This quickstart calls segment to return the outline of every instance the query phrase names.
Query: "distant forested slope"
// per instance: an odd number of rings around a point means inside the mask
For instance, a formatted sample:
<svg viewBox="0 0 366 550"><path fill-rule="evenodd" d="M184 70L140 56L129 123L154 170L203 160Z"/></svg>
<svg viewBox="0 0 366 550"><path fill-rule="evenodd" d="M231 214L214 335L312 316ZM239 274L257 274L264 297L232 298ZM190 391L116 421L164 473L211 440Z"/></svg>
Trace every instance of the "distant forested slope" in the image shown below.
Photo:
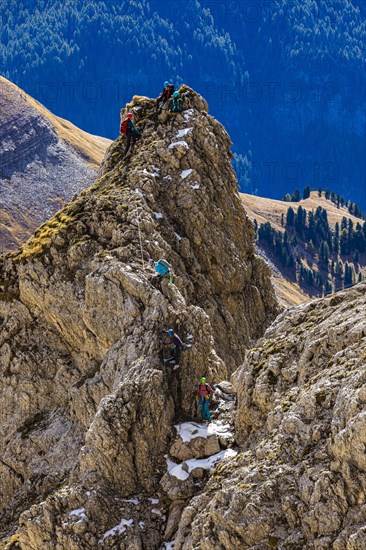
<svg viewBox="0 0 366 550"><path fill-rule="evenodd" d="M69 119L87 131L113 138L118 133L119 109L132 94L157 95L165 78L179 84L185 81L206 96L213 114L225 124L234 142L237 168L243 190L279 198L291 187L327 185L366 207L365 124L365 66L366 12L364 0L275 0L271 1L233 0L189 0L182 2L163 0L117 0L99 1L77 0L0 0L1 25L0 54L0 71L59 115Z"/></svg>

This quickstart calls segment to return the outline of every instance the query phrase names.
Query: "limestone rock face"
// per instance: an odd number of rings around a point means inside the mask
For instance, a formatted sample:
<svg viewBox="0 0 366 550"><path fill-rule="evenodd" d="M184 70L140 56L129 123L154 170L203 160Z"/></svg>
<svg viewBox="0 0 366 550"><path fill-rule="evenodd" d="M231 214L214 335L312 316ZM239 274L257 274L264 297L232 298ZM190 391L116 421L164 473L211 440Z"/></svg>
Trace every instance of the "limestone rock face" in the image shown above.
<svg viewBox="0 0 366 550"><path fill-rule="evenodd" d="M169 532L174 532L186 494L168 503L159 483L167 471L165 457L174 433L173 423L183 417L192 417L195 411L194 390L200 376L205 375L211 383L225 380L242 361L252 339L260 336L278 311L267 267L253 254L253 230L240 203L235 175L230 162L230 139L221 125L207 113L207 102L187 87L183 92L185 113L159 121L157 126L150 120L155 105L152 99L136 97L127 108L136 111L136 123L144 126L143 137L128 158L123 160L124 138L120 137L108 150L97 182L42 226L20 251L3 259L0 266L0 386L2 406L0 425L0 521L2 538L16 530L22 550L120 548L160 548L169 512ZM172 328L193 345L182 352L177 370L164 364L161 343L162 328ZM147 261L165 258L173 265L173 282L155 280ZM203 473L195 471L196 480Z"/></svg>
<svg viewBox="0 0 366 550"><path fill-rule="evenodd" d="M183 511L175 543L175 549L216 548L234 549L259 548L347 550L366 547L364 520L366 497L365 474L366 354L366 323L364 316L366 301L366 285L362 284L351 290L282 313L254 348L247 353L246 360L232 378L238 389L238 408L236 418L236 439L240 444L240 452L227 463L223 462L208 483L202 495L195 497Z"/></svg>
<svg viewBox="0 0 366 550"><path fill-rule="evenodd" d="M179 436L170 449L170 455L175 459L182 461L188 460L192 458L198 458L210 456L220 451L220 446L216 435L212 434L207 437L198 437L189 442L183 442Z"/></svg>

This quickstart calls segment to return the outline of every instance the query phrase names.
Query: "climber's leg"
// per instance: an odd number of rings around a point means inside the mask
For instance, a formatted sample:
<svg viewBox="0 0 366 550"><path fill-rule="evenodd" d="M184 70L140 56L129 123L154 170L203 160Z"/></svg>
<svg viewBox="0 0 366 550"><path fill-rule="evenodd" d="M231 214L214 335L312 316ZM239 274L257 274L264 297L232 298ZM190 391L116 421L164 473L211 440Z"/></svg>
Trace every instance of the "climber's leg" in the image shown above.
<svg viewBox="0 0 366 550"><path fill-rule="evenodd" d="M206 420L205 402L205 399L201 396L199 397L199 401L201 412L201 414L202 420Z"/></svg>
<svg viewBox="0 0 366 550"><path fill-rule="evenodd" d="M206 420L211 421L211 417L209 409L209 399L204 399L205 403L204 405L205 409L205 412Z"/></svg>
<svg viewBox="0 0 366 550"><path fill-rule="evenodd" d="M127 137L126 148L125 146L124 155L123 154L124 158L127 154L129 150L131 144L132 136L133 135L129 134L125 137Z"/></svg>

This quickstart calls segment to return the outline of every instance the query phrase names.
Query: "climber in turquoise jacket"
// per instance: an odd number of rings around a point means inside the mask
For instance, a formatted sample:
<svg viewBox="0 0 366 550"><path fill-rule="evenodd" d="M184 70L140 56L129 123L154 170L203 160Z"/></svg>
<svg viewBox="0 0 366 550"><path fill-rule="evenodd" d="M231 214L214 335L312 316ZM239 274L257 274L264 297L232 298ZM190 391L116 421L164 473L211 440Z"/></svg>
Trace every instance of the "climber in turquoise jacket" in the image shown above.
<svg viewBox="0 0 366 550"><path fill-rule="evenodd" d="M170 99L169 108L170 112L173 113L178 113L182 112L183 109L182 104L182 100L178 91L177 91L173 93L173 97Z"/></svg>

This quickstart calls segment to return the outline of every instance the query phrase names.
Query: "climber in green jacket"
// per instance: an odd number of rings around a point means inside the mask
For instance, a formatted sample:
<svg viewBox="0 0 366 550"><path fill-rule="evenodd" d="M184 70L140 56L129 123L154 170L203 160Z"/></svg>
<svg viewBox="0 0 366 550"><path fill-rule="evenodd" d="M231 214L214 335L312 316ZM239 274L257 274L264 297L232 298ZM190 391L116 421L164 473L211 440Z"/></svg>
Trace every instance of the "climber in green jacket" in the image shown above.
<svg viewBox="0 0 366 550"><path fill-rule="evenodd" d="M199 401L201 412L202 420L206 422L211 422L211 417L209 409L209 402L211 397L213 393L213 389L207 382L205 377L200 378L200 383L197 387L196 394L196 400Z"/></svg>
<svg viewBox="0 0 366 550"><path fill-rule="evenodd" d="M136 127L132 121L133 115L132 113L127 113L126 118L122 123L120 131L122 135L126 135L127 140L123 156L124 158L128 152L131 145L132 145L131 151L133 149L135 142L141 138L142 132Z"/></svg>

